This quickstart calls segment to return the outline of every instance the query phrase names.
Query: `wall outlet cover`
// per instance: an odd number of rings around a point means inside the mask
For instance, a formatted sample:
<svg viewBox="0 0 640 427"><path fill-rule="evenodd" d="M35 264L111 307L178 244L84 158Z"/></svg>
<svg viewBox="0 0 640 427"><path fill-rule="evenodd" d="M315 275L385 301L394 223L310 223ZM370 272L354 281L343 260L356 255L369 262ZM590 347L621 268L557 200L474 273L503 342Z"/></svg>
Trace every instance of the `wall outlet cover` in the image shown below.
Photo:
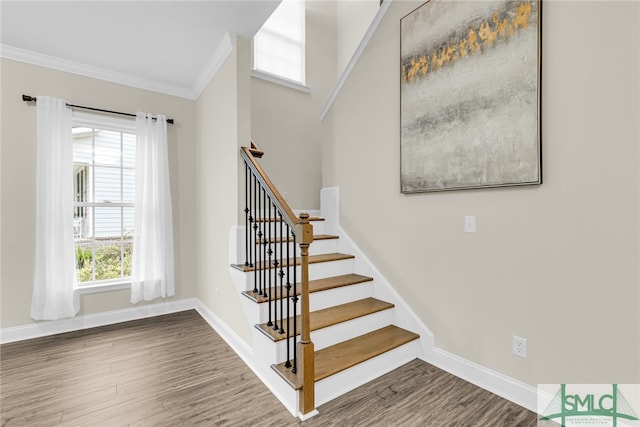
<svg viewBox="0 0 640 427"><path fill-rule="evenodd" d="M514 335L513 338L513 345L512 350L514 355L525 358L527 357L527 342L526 338L519 337Z"/></svg>

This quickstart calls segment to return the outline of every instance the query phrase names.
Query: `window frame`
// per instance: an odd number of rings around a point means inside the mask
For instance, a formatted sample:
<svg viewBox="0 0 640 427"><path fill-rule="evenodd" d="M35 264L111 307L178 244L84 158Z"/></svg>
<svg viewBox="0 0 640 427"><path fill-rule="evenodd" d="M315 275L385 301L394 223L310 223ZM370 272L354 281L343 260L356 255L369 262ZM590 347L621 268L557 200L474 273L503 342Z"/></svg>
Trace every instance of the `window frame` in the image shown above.
<svg viewBox="0 0 640 427"><path fill-rule="evenodd" d="M306 66L306 0L289 0L293 2L301 3L301 36L301 68L300 73L302 78L301 81L287 77L259 67L256 65L259 61L257 60L258 54L256 47L256 37L258 37L264 26L258 31L252 40L252 63L251 76L257 78L307 93L312 89L307 85ZM283 0L279 7L287 0ZM264 30L270 31L268 28Z"/></svg>
<svg viewBox="0 0 640 427"><path fill-rule="evenodd" d="M121 133L131 134L136 137L136 128L135 121L125 118L115 117L81 111L74 111L72 118L72 128L79 127L83 127ZM75 290L79 293L82 294L115 290L120 289L128 289L131 285L131 276L110 279L106 279L83 282L77 281ZM76 202L74 193L73 207L75 212L76 208L114 207L126 208L124 207L134 208L136 203L124 202L123 201L117 202ZM74 162L74 170L79 163ZM74 242L74 253L77 247ZM95 231L92 238L95 240ZM122 170L122 163L119 169ZM135 176L135 166L133 169ZM123 231L121 228L121 238Z"/></svg>

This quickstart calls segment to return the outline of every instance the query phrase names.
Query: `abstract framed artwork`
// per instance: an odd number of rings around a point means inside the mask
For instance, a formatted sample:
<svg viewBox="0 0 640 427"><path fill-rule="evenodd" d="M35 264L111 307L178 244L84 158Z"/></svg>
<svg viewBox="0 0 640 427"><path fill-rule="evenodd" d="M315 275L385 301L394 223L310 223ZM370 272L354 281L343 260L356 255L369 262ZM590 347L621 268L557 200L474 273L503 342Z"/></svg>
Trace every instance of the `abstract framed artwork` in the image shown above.
<svg viewBox="0 0 640 427"><path fill-rule="evenodd" d="M516 0L458 1L430 0L401 19L401 76L400 80L401 128L401 191L407 193L538 184L542 184L540 107L541 41L541 1Z"/></svg>

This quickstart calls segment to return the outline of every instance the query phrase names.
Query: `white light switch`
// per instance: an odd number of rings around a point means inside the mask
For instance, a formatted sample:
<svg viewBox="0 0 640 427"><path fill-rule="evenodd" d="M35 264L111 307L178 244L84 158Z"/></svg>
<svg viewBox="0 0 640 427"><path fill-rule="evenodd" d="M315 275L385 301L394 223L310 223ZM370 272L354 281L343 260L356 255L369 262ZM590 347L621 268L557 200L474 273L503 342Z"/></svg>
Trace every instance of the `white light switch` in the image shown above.
<svg viewBox="0 0 640 427"><path fill-rule="evenodd" d="M464 229L465 233L475 233L476 231L476 217L474 216L465 216Z"/></svg>

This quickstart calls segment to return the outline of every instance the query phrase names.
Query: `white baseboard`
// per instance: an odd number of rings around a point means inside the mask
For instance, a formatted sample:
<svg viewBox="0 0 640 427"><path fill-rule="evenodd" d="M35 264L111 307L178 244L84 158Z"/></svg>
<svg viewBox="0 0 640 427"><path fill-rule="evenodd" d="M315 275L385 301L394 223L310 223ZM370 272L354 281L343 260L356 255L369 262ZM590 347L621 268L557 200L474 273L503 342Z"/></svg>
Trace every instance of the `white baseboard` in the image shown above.
<svg viewBox="0 0 640 427"><path fill-rule="evenodd" d="M40 322L19 326L0 329L0 344L13 342L80 330L134 320L167 314L196 308L196 304L199 300L192 298L147 305L143 305L120 310L109 311L95 314L82 315L67 319L51 321Z"/></svg>
<svg viewBox="0 0 640 427"><path fill-rule="evenodd" d="M537 412L537 389L532 386L473 362L438 348L434 348L428 352L423 360L441 369L484 389L534 412Z"/></svg>
<svg viewBox="0 0 640 427"><path fill-rule="evenodd" d="M298 417L301 421L305 421L319 414L319 413L316 408L314 410L306 414L299 413Z"/></svg>
<svg viewBox="0 0 640 427"><path fill-rule="evenodd" d="M248 365L252 355L252 347L247 343L221 319L203 303L198 299L196 299L196 306L194 307L200 315L236 353Z"/></svg>
<svg viewBox="0 0 640 427"><path fill-rule="evenodd" d="M220 318L204 304L200 300L196 300L196 310L218 334L236 353L271 392L293 416L297 416L297 411L295 403L278 392L276 387L273 386L270 381L253 362L253 348L248 344Z"/></svg>

